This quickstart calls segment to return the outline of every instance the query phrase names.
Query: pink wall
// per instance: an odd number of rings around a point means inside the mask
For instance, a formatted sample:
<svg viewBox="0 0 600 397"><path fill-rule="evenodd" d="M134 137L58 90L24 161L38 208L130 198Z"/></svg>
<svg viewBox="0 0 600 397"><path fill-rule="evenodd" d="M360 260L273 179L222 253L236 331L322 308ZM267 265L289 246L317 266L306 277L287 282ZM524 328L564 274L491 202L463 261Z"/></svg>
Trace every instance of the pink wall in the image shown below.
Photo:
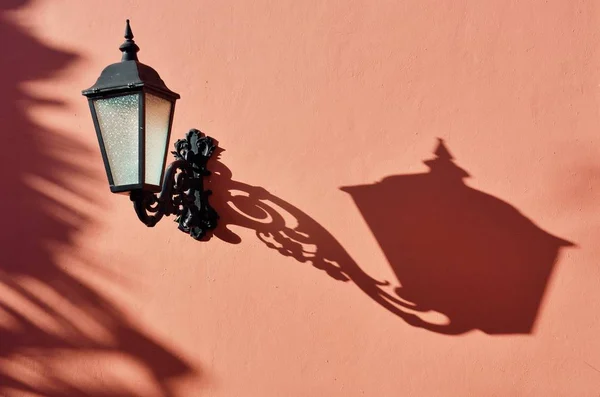
<svg viewBox="0 0 600 397"><path fill-rule="evenodd" d="M596 396L600 391L600 271L598 267L600 228L599 12L596 1L298 1L50 1L2 0L0 7L2 143L0 149L3 215L0 242L0 396L106 396ZM194 126L217 138L224 151L212 164L213 203L222 216L221 225L209 243L196 243L165 219L152 230L139 223L127 197L110 194L86 102L79 92L92 84L104 66L118 60L125 18L131 18L141 61L156 67L170 88L182 94L175 117L173 142Z"/></svg>

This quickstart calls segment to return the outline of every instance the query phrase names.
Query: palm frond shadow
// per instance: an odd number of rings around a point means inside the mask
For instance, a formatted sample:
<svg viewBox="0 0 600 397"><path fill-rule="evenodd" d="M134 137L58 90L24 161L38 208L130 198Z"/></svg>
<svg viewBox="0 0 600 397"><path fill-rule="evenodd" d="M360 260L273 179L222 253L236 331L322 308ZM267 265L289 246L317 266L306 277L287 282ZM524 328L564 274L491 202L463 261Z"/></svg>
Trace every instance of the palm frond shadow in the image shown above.
<svg viewBox="0 0 600 397"><path fill-rule="evenodd" d="M152 387L164 396L175 396L173 382L185 376L198 375L198 370L135 324L113 301L80 276L75 275L65 264L64 254L69 253L89 263L91 269L103 267L81 254L82 247L76 247L76 235L93 224L93 216L79 208L74 208L60 197L67 195L75 196L92 208L97 204L87 193L85 183L91 183L99 177L86 165L92 151L62 131L56 131L34 120L29 111L39 106L53 107L59 112L66 105L54 99L35 96L23 88L27 82L50 80L62 72L78 58L76 54L50 47L25 30L10 18L9 12L28 5L27 0L12 0L0 4L0 41L4 52L0 60L2 95L0 99L0 118L3 122L0 150L0 177L2 181L3 226L0 230L0 357L0 396L27 393L55 397L142 396L136 384L102 378L91 382L78 379L74 372L64 374L64 364L71 360L85 361L89 355L94 365L102 367L102 356L127 358L145 369Z"/></svg>

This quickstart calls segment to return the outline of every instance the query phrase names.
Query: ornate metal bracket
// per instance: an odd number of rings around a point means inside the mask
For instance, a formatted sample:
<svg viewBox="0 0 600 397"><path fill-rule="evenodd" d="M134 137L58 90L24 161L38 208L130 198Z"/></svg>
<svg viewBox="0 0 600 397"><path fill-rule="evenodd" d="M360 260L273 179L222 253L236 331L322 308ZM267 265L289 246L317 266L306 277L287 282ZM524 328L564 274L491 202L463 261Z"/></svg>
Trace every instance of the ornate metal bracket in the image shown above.
<svg viewBox="0 0 600 397"><path fill-rule="evenodd" d="M159 195L143 190L138 190L130 192L130 198L133 202L138 218L150 228L157 224L164 215L176 215L175 221L179 223L179 229L197 240L203 239L209 231L217 226L218 215L208 202L208 196L213 192L204 189L203 178L211 174L207 169L207 163L217 146L211 137L205 136L197 129L191 129L186 135L185 139L178 140L175 144L175 151L171 152L177 159L167 167L164 179L162 189Z"/></svg>

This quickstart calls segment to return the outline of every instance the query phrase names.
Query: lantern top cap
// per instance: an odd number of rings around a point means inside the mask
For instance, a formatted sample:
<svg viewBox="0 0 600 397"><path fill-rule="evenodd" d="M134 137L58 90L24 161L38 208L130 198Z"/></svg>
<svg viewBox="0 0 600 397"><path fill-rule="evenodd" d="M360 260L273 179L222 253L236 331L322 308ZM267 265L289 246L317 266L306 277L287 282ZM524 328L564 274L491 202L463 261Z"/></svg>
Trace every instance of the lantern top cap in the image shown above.
<svg viewBox="0 0 600 397"><path fill-rule="evenodd" d="M94 85L87 89L82 91L82 94L90 98L95 97L100 97L110 94L124 93L149 89L154 91L171 100L175 100L181 97L179 95L168 88L155 70L149 66L138 61L137 54L139 48L132 38L134 37L129 20L127 18L124 37L125 41L120 45L119 49L123 53L121 61L110 65L104 69Z"/></svg>
<svg viewBox="0 0 600 397"><path fill-rule="evenodd" d="M121 44L119 48L122 53L122 57L121 61L128 61L132 60L137 61L137 53L140 49L139 48L133 39L134 37L133 33L131 28L129 19L126 20L126 25L124 37L126 40Z"/></svg>

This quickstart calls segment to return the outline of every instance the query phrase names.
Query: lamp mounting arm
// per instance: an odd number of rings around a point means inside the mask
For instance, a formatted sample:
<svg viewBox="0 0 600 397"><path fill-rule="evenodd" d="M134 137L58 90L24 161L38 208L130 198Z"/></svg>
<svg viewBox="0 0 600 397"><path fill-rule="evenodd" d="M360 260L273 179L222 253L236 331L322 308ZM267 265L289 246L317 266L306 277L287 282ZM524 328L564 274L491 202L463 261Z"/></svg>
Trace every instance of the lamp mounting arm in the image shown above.
<svg viewBox="0 0 600 397"><path fill-rule="evenodd" d="M185 139L178 140L175 144L175 151L171 152L177 159L170 164L166 170L161 191L158 196L154 193L143 190L135 190L130 192L130 198L134 204L134 208L139 219L148 227L153 227L166 215L176 214L175 221L179 223L179 229L197 240L203 239L209 231L215 228L219 217L215 210L210 206L208 199L212 192L204 189L204 177L211 175L206 165L217 145L211 137L205 136L197 129L191 129L186 135Z"/></svg>

